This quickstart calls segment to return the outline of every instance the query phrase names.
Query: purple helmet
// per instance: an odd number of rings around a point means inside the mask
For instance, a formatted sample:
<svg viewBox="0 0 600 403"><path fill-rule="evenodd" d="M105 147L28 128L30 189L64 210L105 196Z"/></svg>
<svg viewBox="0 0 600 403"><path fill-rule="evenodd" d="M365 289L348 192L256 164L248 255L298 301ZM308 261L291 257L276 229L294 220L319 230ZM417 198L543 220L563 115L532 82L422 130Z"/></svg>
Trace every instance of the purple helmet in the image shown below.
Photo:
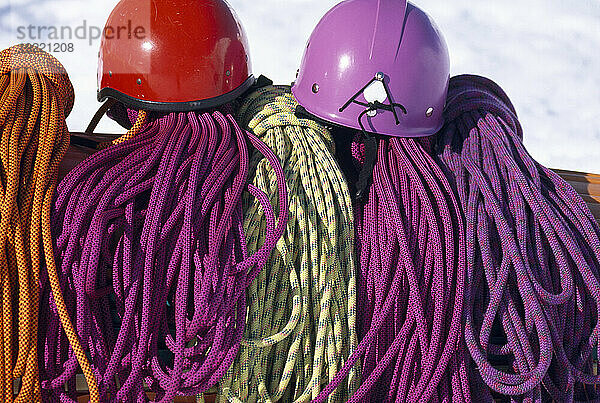
<svg viewBox="0 0 600 403"><path fill-rule="evenodd" d="M321 20L310 37L292 92L301 106L310 114L332 123L373 133L402 137L418 137L431 135L437 132L443 124L443 115L449 80L449 57L445 40L436 25L425 12L405 0L346 0L331 9Z"/></svg>

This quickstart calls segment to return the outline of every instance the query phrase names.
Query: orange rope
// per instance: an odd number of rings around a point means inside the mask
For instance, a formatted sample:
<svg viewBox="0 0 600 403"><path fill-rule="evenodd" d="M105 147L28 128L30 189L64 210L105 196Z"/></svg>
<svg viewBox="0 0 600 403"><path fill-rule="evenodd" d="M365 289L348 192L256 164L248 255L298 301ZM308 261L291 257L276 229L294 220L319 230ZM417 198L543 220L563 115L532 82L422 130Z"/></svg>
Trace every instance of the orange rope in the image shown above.
<svg viewBox="0 0 600 403"><path fill-rule="evenodd" d="M55 265L50 227L50 208L58 177L58 167L69 146L69 135L65 120L73 105L73 88L63 67L54 57L31 45L17 45L0 52L0 210L0 297L2 316L0 331L0 394L3 402L13 402L13 381L18 378L22 380L15 402L32 402L41 400L37 352L38 315L40 270L46 267L52 292L63 327L88 383L92 402L99 402L97 383L83 349L77 337L64 303Z"/></svg>
<svg viewBox="0 0 600 403"><path fill-rule="evenodd" d="M147 112L143 110L139 110L137 118L135 123L131 129L125 134L111 141L99 144L98 149L104 149L109 147L115 145L122 143L133 138L140 133L146 122L147 118Z"/></svg>

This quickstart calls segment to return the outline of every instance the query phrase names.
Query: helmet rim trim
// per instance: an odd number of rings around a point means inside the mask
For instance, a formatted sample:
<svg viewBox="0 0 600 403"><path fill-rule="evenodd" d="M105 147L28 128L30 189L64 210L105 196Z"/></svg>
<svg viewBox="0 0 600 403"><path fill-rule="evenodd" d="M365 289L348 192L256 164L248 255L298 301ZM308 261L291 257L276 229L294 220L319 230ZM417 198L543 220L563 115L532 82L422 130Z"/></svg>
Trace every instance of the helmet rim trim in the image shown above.
<svg viewBox="0 0 600 403"><path fill-rule="evenodd" d="M160 112L188 112L198 110L214 108L228 103L240 97L255 85L256 79L253 75L249 75L249 77L239 86L231 91L216 97L201 100L182 102L160 102L143 100L131 96L110 87L101 88L97 93L97 99L100 103L109 98L113 98L129 107L141 110Z"/></svg>

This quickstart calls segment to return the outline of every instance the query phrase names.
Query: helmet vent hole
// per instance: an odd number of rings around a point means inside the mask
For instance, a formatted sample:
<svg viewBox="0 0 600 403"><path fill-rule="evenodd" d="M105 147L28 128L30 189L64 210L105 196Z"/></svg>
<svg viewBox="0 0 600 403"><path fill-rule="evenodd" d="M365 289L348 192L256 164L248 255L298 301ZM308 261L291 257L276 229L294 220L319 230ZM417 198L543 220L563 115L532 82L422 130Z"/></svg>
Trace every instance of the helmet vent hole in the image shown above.
<svg viewBox="0 0 600 403"><path fill-rule="evenodd" d="M431 107L427 109L426 114L427 117L431 117L432 116L434 112L434 109L435 108Z"/></svg>
<svg viewBox="0 0 600 403"><path fill-rule="evenodd" d="M142 84L142 81L139 77L137 80L137 84L140 85Z"/></svg>
<svg viewBox="0 0 600 403"><path fill-rule="evenodd" d="M320 89L318 84L316 83L314 83L312 87L312 92L316 94L319 92L319 88Z"/></svg>

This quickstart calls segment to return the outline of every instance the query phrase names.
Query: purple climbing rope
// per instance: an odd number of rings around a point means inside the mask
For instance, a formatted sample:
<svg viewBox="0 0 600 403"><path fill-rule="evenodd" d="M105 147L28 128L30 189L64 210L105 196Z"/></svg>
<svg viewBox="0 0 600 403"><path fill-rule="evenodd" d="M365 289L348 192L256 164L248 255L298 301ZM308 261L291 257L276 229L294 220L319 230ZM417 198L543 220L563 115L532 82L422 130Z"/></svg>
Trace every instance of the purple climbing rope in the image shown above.
<svg viewBox="0 0 600 403"><path fill-rule="evenodd" d="M599 397L591 385L600 382L600 377L594 375L594 349L598 348L598 321L600 306L600 229L583 201L569 185L556 174L536 162L523 147L521 129L514 109L504 92L494 83L482 77L466 76L452 77L446 110L446 125L440 134L439 154L447 173L455 178L459 198L467 217L467 278L465 318L465 340L474 364L470 366L469 379L480 401L493 401L492 391L524 401L591 401Z"/></svg>
<svg viewBox="0 0 600 403"><path fill-rule="evenodd" d="M270 149L253 135L240 129L231 116L217 112L199 115L192 112L154 117L133 139L94 154L73 170L59 186L52 218L57 263L62 270L61 279L65 299L79 336L89 352L103 401L147 401L144 384L156 395L156 401L171 401L176 395L191 395L209 390L224 375L237 353L244 328L246 307L245 291L269 256L287 223L287 193L280 163ZM46 401L76 401L75 372L78 365L61 328L49 291L45 286L41 306L42 314L41 365L43 394ZM242 195L248 176L248 140L270 161L277 176L280 206L276 217L267 195L250 184L247 188L262 204L267 220L265 243L254 255L248 256L243 228ZM136 112L130 111L130 118L135 121Z"/></svg>
<svg viewBox="0 0 600 403"><path fill-rule="evenodd" d="M437 163L428 152L430 139L417 140L397 138L379 139L378 155L367 203L355 206L356 227L360 266L358 289L359 346L336 377L314 401L322 403L347 375L349 370L357 359L364 356L361 386L348 402L419 401L439 400L448 395L447 390L454 387L464 387L460 379L466 377L459 341L461 336L465 263L464 244L464 217L451 185ZM359 166L364 159L364 145L357 134L350 146ZM342 159L350 151L342 147L338 152ZM357 178L357 173L347 173L348 178Z"/></svg>

